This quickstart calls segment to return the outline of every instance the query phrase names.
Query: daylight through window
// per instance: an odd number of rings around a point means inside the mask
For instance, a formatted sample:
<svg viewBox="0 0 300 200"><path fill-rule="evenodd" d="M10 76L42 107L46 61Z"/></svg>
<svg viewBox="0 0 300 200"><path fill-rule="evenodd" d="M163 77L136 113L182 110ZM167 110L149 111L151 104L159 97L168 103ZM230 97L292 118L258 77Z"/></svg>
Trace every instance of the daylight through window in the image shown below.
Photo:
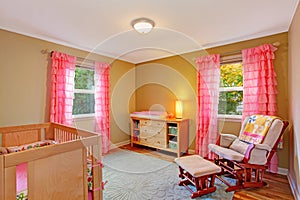
<svg viewBox="0 0 300 200"><path fill-rule="evenodd" d="M75 73L75 87L73 105L73 109L72 114L77 117L89 116L93 116L95 112L95 100L94 93L95 95L94 76L94 70L80 67L81 66L76 66Z"/></svg>
<svg viewBox="0 0 300 200"><path fill-rule="evenodd" d="M242 114L243 106L243 78L242 63L240 62L238 63L234 63L221 65L220 70L220 89L219 98L218 113L220 117L231 118L241 118Z"/></svg>

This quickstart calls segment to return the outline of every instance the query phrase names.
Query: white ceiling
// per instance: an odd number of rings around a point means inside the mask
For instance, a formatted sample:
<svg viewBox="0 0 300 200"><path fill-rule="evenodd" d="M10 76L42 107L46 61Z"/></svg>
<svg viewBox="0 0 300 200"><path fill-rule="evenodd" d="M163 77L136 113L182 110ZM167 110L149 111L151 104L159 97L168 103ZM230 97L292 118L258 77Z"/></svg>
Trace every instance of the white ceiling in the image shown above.
<svg viewBox="0 0 300 200"><path fill-rule="evenodd" d="M199 49L217 46L278 33L287 32L299 1L298 0L172 0L57 0L0 0L0 28L64 45L131 62L138 63L181 53L194 51ZM156 24L155 29L146 35L141 35L132 29L130 24L132 20L140 17L146 17L154 20Z"/></svg>

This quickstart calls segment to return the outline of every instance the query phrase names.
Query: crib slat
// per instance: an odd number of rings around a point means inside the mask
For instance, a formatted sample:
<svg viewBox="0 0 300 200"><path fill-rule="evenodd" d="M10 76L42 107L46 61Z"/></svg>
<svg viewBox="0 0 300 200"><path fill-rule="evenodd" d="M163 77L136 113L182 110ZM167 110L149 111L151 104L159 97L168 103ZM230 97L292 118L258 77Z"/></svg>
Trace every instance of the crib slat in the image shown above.
<svg viewBox="0 0 300 200"><path fill-rule="evenodd" d="M103 199L102 188L102 166L100 165L96 166L98 167L93 167L93 189L97 188L101 188L102 189L93 192L93 199L99 200ZM100 164L102 164L101 149L101 137L98 137L98 145L96 145L92 146L92 161L93 165Z"/></svg>
<svg viewBox="0 0 300 200"><path fill-rule="evenodd" d="M87 173L88 172L87 165L87 153L86 149L83 149L82 153L83 163L82 162L83 166L82 164L83 168L83 174L84 172L83 177L84 177L83 181L83 185L87 187L85 187L83 188L84 196L85 197L84 200L88 200L88 190Z"/></svg>

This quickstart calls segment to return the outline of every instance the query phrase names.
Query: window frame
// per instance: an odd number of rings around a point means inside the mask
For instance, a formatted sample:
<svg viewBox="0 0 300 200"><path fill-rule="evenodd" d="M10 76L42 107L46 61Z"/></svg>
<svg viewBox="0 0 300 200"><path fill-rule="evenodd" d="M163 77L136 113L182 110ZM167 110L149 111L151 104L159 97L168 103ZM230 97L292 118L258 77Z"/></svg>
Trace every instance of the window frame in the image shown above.
<svg viewBox="0 0 300 200"><path fill-rule="evenodd" d="M94 98L95 96L95 82L94 85L93 89L76 89L75 86L75 75L74 77L74 98L75 100L75 96L76 92L78 94L94 94ZM72 112L72 119L76 119L89 118L94 118L95 116L95 111L94 113L78 114L73 114ZM75 69L75 71L77 67L78 68L94 71L95 71L94 68L90 67L80 66L82 65L76 65ZM72 109L73 109L74 104L73 102Z"/></svg>
<svg viewBox="0 0 300 200"><path fill-rule="evenodd" d="M241 54L240 54L233 56L229 56L223 57L221 58L220 69L222 65L232 64L241 63L242 63L242 61ZM242 115L237 115L219 114L218 112L218 119L220 120L236 122L240 122L242 119ZM241 91L243 91L243 86L237 87L221 87L220 85L219 90L219 94L222 92ZM220 80L221 78L221 73L220 75Z"/></svg>

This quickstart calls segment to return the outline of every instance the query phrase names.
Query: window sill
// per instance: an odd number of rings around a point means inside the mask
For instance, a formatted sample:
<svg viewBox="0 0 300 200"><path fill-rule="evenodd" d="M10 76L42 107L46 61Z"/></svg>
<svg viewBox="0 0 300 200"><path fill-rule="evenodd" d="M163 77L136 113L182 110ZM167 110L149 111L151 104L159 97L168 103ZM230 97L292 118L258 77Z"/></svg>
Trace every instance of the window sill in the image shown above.
<svg viewBox="0 0 300 200"><path fill-rule="evenodd" d="M242 120L242 116L238 115L218 115L218 119L219 121L234 122L239 122L239 124Z"/></svg>
<svg viewBox="0 0 300 200"><path fill-rule="evenodd" d="M72 117L72 121L79 121L86 120L95 119L95 114L82 114L78 115L73 115Z"/></svg>

